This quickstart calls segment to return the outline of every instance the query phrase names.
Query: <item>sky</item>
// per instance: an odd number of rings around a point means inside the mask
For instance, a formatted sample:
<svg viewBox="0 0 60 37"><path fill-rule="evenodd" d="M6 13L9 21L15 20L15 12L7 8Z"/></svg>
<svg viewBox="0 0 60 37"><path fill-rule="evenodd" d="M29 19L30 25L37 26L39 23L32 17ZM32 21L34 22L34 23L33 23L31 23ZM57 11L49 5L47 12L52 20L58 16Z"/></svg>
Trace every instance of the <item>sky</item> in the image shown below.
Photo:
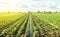
<svg viewBox="0 0 60 37"><path fill-rule="evenodd" d="M39 11L37 10L42 11L60 11L60 0L0 0L0 12L7 11L17 12L22 11Z"/></svg>

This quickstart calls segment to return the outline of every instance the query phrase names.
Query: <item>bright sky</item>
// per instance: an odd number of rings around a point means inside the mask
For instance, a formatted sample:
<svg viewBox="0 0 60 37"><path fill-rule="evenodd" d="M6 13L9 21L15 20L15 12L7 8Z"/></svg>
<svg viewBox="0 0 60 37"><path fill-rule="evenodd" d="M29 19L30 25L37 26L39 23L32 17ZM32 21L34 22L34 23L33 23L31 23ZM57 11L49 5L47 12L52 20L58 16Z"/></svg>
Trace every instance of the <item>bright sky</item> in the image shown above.
<svg viewBox="0 0 60 37"><path fill-rule="evenodd" d="M0 0L0 11L36 11L40 10L41 11L60 11L60 0Z"/></svg>

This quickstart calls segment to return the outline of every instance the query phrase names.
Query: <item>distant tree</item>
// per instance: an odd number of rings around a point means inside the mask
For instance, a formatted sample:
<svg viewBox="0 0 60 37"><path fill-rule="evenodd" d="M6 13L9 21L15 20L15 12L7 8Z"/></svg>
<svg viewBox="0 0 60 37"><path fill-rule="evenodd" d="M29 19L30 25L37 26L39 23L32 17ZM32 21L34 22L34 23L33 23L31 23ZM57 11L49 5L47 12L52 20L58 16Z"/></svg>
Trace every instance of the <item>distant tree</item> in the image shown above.
<svg viewBox="0 0 60 37"><path fill-rule="evenodd" d="M53 13L59 13L57 11Z"/></svg>
<svg viewBox="0 0 60 37"><path fill-rule="evenodd" d="M17 13L21 13L23 12L19 12Z"/></svg>
<svg viewBox="0 0 60 37"><path fill-rule="evenodd" d="M51 13L53 12L50 11L46 12L45 10L44 13L52 14Z"/></svg>
<svg viewBox="0 0 60 37"><path fill-rule="evenodd" d="M47 13L45 10L43 13Z"/></svg>
<svg viewBox="0 0 60 37"><path fill-rule="evenodd" d="M36 11L39 13L40 13L40 11Z"/></svg>
<svg viewBox="0 0 60 37"><path fill-rule="evenodd" d="M30 13L31 13L31 11L27 11Z"/></svg>
<svg viewBox="0 0 60 37"><path fill-rule="evenodd" d="M10 11L7 12L10 13Z"/></svg>
<svg viewBox="0 0 60 37"><path fill-rule="evenodd" d="M52 14L52 12L50 10L48 13Z"/></svg>

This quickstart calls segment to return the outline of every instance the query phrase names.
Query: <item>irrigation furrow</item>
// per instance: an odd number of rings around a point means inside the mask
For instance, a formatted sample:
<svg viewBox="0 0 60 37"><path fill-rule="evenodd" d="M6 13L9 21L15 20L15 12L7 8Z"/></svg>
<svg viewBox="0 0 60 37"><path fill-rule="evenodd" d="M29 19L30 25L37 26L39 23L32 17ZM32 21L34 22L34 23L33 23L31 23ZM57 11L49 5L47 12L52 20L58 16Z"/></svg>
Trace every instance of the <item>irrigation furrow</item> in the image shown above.
<svg viewBox="0 0 60 37"><path fill-rule="evenodd" d="M34 36L33 35L32 24L32 17L30 13L30 37Z"/></svg>

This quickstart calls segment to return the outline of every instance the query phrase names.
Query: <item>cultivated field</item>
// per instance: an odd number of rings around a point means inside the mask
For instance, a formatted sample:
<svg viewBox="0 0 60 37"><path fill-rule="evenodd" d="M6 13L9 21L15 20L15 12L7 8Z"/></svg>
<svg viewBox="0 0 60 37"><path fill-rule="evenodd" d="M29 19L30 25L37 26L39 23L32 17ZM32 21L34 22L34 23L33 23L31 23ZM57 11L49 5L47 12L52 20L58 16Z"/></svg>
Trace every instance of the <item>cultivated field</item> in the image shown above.
<svg viewBox="0 0 60 37"><path fill-rule="evenodd" d="M44 13L36 13L37 17L41 18L53 24L58 26L59 28L60 26L60 13L54 13L50 14Z"/></svg>
<svg viewBox="0 0 60 37"><path fill-rule="evenodd" d="M53 14L55 13L52 14L40 13L0 13L0 37L60 37L60 15L57 13Z"/></svg>

